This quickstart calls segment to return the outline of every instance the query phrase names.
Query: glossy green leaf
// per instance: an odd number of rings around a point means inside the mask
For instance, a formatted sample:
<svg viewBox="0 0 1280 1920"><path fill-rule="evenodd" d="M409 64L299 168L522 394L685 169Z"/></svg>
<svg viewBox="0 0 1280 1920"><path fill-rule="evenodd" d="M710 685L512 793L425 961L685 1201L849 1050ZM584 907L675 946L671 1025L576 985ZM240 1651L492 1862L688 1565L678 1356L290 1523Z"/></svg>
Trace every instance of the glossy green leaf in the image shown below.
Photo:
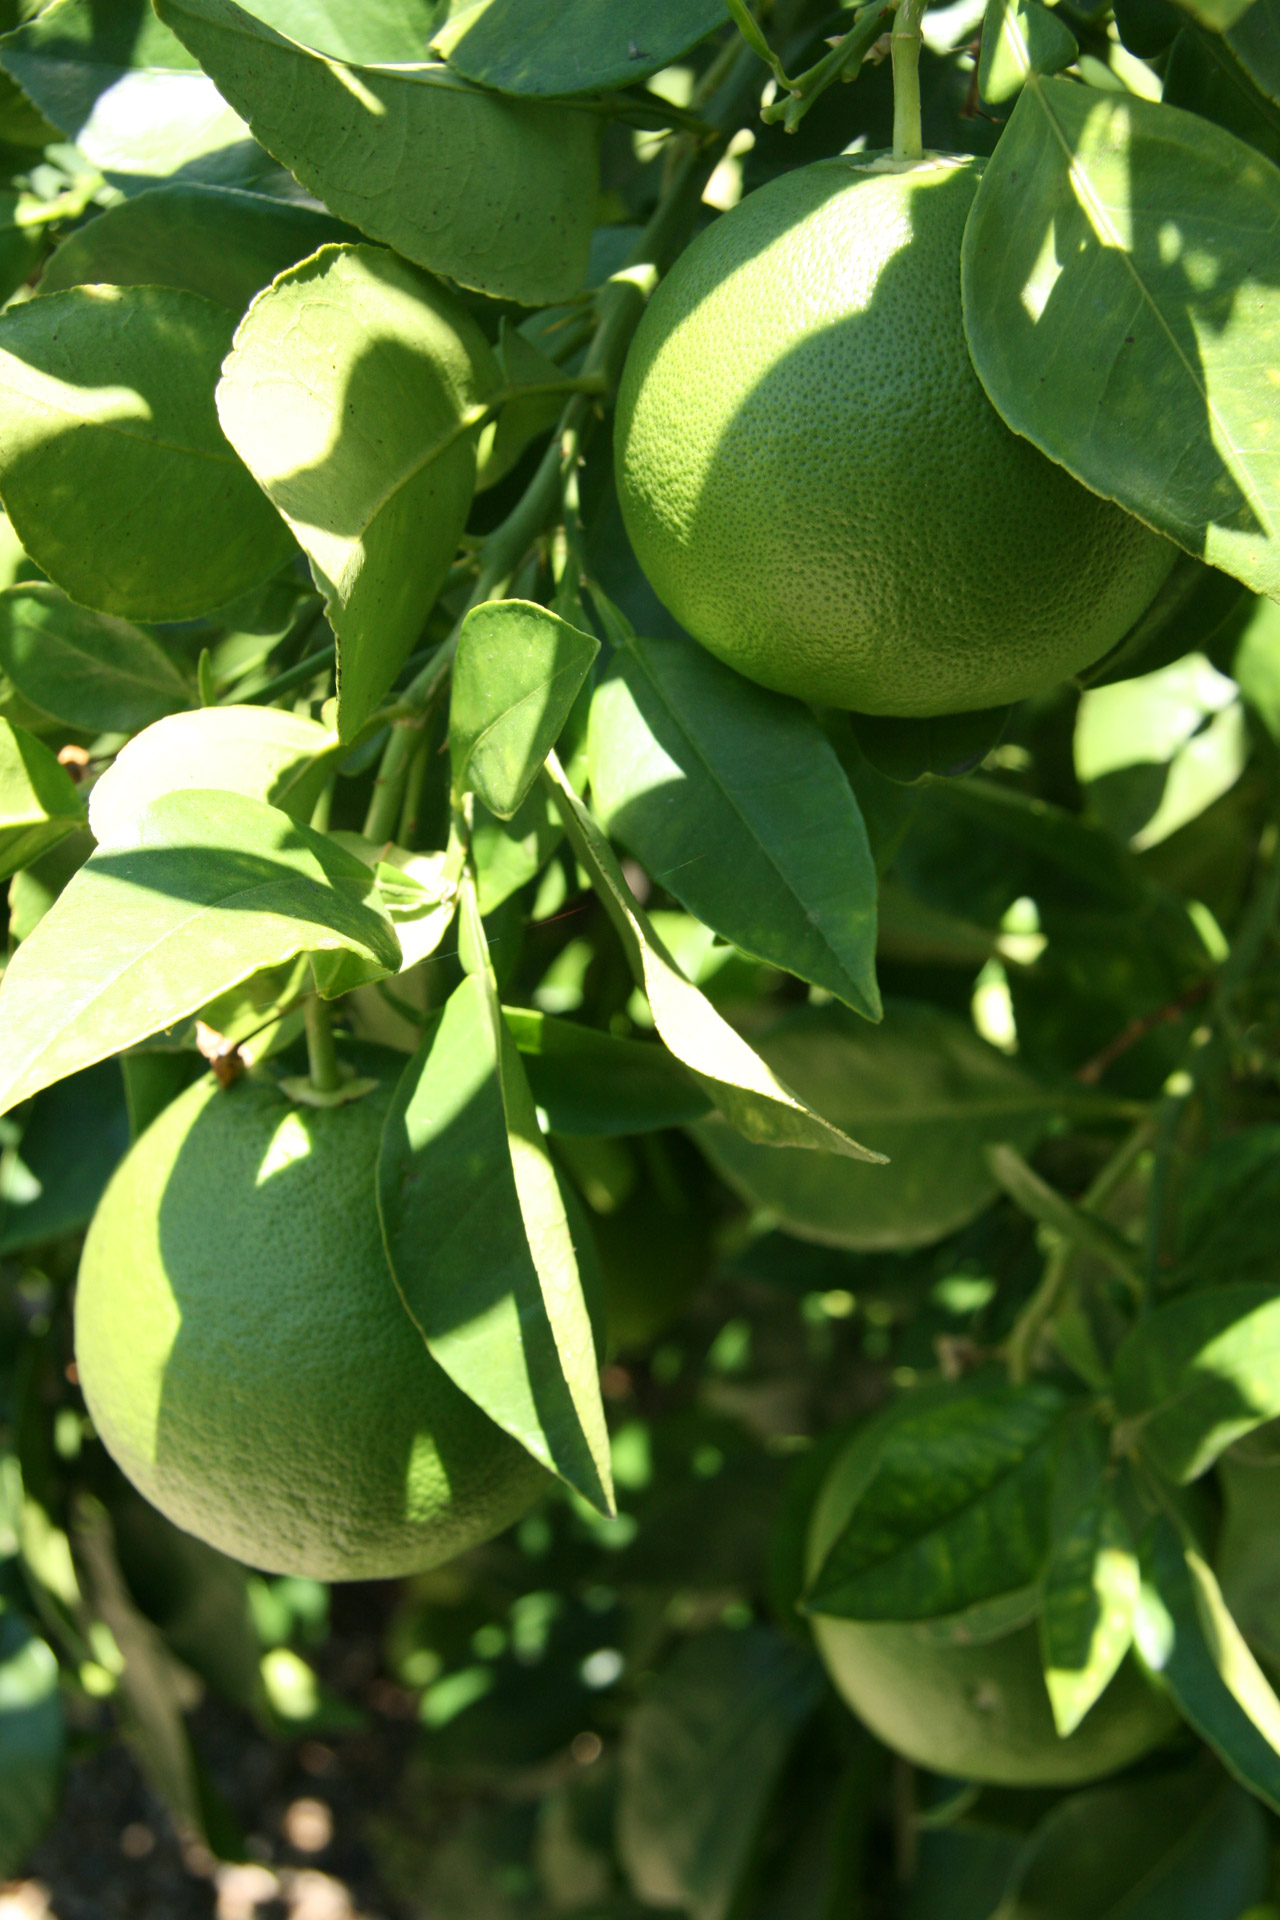
<svg viewBox="0 0 1280 1920"><path fill-rule="evenodd" d="M1170 1478L1183 1483L1202 1475L1228 1445L1280 1413L1280 1296L1273 1287L1230 1284L1185 1295L1154 1310L1129 1330L1115 1357L1114 1388L1118 1413L1133 1426L1145 1454Z"/></svg>
<svg viewBox="0 0 1280 1920"><path fill-rule="evenodd" d="M342 0L253 0L252 13L281 33L337 59L387 64L421 61L425 56L432 27L441 10L439 0L361 0L357 8Z"/></svg>
<svg viewBox="0 0 1280 1920"><path fill-rule="evenodd" d="M1132 1535L1100 1456L1100 1431L1091 1425L1067 1436L1056 1462L1049 1551L1042 1579L1040 1636L1046 1683L1058 1733L1064 1738L1074 1731L1114 1677L1131 1646L1140 1581L1138 1559Z"/></svg>
<svg viewBox="0 0 1280 1920"><path fill-rule="evenodd" d="M538 874L563 839L563 828L544 788L535 786L509 821L498 819L479 803L475 806L470 849L476 872L478 898L482 915L488 915Z"/></svg>
<svg viewBox="0 0 1280 1920"><path fill-rule="evenodd" d="M85 808L73 782L50 750L32 734L0 718L0 879L8 879L85 822Z"/></svg>
<svg viewBox="0 0 1280 1920"><path fill-rule="evenodd" d="M747 1200L789 1232L821 1244L863 1251L928 1245L977 1216L999 1190L984 1151L991 1142L1012 1142L1029 1151L1060 1108L1056 1096L976 1035L968 1023L928 1004L890 1001L882 1025L874 1029L834 1009L795 1009L754 1038L758 1052L778 1076L833 1122L888 1155L886 1168L860 1169L828 1152L801 1157L766 1155L713 1119L699 1125L696 1136L718 1170Z"/></svg>
<svg viewBox="0 0 1280 1920"><path fill-rule="evenodd" d="M951 779L963 777L980 764L1001 739L1013 708L1005 707L924 719L902 718L851 713L848 720L862 754L879 773L901 785L914 785L934 776Z"/></svg>
<svg viewBox="0 0 1280 1920"><path fill-rule="evenodd" d="M378 1195L385 1244L400 1294L432 1354L452 1380L540 1462L605 1512L612 1508L612 1483L594 1345L570 1226L514 1044L504 1027L492 982L470 973L448 1001L400 1080L385 1123L379 1162Z"/></svg>
<svg viewBox="0 0 1280 1920"><path fill-rule="evenodd" d="M447 874L448 857L444 851L417 853L395 846L378 845L350 832L335 831L329 837L361 859L376 875L378 899L394 926L402 952L401 971L408 969L435 952L454 919L458 896L457 882Z"/></svg>
<svg viewBox="0 0 1280 1920"><path fill-rule="evenodd" d="M258 21L231 0L159 0L158 12L198 58L228 101L244 115L259 140L338 216L425 268L499 297L535 306L567 299L582 285L595 210L600 119L579 110L506 100L470 87L441 64L388 68L347 65L317 56Z"/></svg>
<svg viewBox="0 0 1280 1920"><path fill-rule="evenodd" d="M9 1880L25 1869L30 1851L53 1820L59 1804L66 1733L57 1662L49 1646L31 1632L18 1613L7 1609L0 1617L0 1873Z"/></svg>
<svg viewBox="0 0 1280 1920"><path fill-rule="evenodd" d="M957 823L963 832L979 834L1032 857L1037 864L1041 891L1056 881L1070 885L1074 900L1077 890L1107 904L1132 908L1142 899L1143 883L1140 870L1127 850L1117 845L1111 834L1060 806L985 778L933 784L924 800L925 809Z"/></svg>
<svg viewBox="0 0 1280 1920"><path fill-rule="evenodd" d="M1269 1884L1267 1819L1256 1802L1203 1760L1180 1770L1107 1784L1065 1797L1035 1829L1015 1861L1005 1896L991 1920L1181 1920L1244 1920L1245 1910L1264 1895Z"/></svg>
<svg viewBox="0 0 1280 1920"><path fill-rule="evenodd" d="M224 306L239 318L256 293L284 269L326 244L358 240L356 232L320 210L241 190L176 181L124 200L67 236L49 262L40 280L41 295L86 284L161 285L186 289Z"/></svg>
<svg viewBox="0 0 1280 1920"><path fill-rule="evenodd" d="M192 704L193 690L155 640L127 622L77 606L54 587L32 581L0 592L0 667L26 701L63 724L91 733L109 732L130 733Z"/></svg>
<svg viewBox="0 0 1280 1920"><path fill-rule="evenodd" d="M1059 16L1035 0L990 0L984 17L977 83L981 97L993 106L1014 99L1029 73L1052 74L1071 64L1080 52L1075 37Z"/></svg>
<svg viewBox="0 0 1280 1920"><path fill-rule="evenodd" d="M1257 149L1273 162L1280 163L1280 103L1273 93L1262 90L1233 51L1233 38L1187 24L1175 40L1165 64L1163 98L1170 105L1182 107L1210 120ZM1264 12L1263 0L1255 0L1254 11Z"/></svg>
<svg viewBox="0 0 1280 1920"><path fill-rule="evenodd" d="M91 164L128 182L163 177L184 168L225 167L237 148L248 141L248 131L184 47L139 0L121 0L107 10L89 0L58 0L0 42L0 62L49 121L73 139Z"/></svg>
<svg viewBox="0 0 1280 1920"><path fill-rule="evenodd" d="M534 1099L545 1114L550 1132L571 1135L624 1135L684 1124L708 1112L711 1102L698 1083L664 1048L651 1043L622 1039L585 1026L528 1009L506 1008L503 1015L524 1062Z"/></svg>
<svg viewBox="0 0 1280 1920"><path fill-rule="evenodd" d="M599 642L546 608L528 601L504 600L473 607L463 622L453 674L449 729L455 799L471 791L498 817L509 821L526 799L561 731L599 651Z"/></svg>
<svg viewBox="0 0 1280 1920"><path fill-rule="evenodd" d="M1280 1703L1245 1644L1225 1605L1215 1577L1198 1553L1186 1546L1167 1517L1160 1515L1152 1522L1140 1545L1143 1584L1135 1617L1135 1645L1147 1669L1164 1686L1191 1727L1211 1746L1238 1781L1275 1811L1280 1811Z"/></svg>
<svg viewBox="0 0 1280 1920"><path fill-rule="evenodd" d="M603 826L635 855L650 874L706 924L744 951L824 988L872 1020L880 1016L880 998L875 976L876 875L863 820L837 755L808 707L754 686L687 641L634 639L617 651L615 672L598 687L592 701L589 740L592 796Z"/></svg>
<svg viewBox="0 0 1280 1920"><path fill-rule="evenodd" d="M401 965L397 936L373 897L374 878L359 860L274 808L237 793L199 790L166 794L136 815L121 841L92 855L11 959L0 992L0 1111L42 1088L199 1010L218 993L300 953L356 957L366 979L393 972ZM323 988L329 976L322 964L317 975Z"/></svg>
<svg viewBox="0 0 1280 1920"><path fill-rule="evenodd" d="M1280 592L1280 470L1270 369L1280 312L1280 172L1233 136L1193 114L1125 94L1103 93L1062 80L1033 80L1025 86L995 156L987 165L966 229L962 259L965 322L972 359L986 391L1007 423L1082 480L1181 545L1264 592Z"/></svg>
<svg viewBox="0 0 1280 1920"><path fill-rule="evenodd" d="M473 0L456 9L434 37L433 44L457 72L480 84L513 94L566 95L590 93L628 86L669 65L728 20L724 0L629 0L624 8L612 0L561 0L553 20L540 17L539 0Z"/></svg>
<svg viewBox="0 0 1280 1920"><path fill-rule="evenodd" d="M382 248L329 247L285 273L256 301L237 331L216 398L223 430L308 554L338 640L339 735L351 740L383 696L417 640L456 551L475 488L475 434L498 373L482 334L456 300L430 278Z"/></svg>
<svg viewBox="0 0 1280 1920"><path fill-rule="evenodd" d="M590 876L622 940L637 983L645 990L659 1036L676 1058L693 1071L718 1109L745 1138L763 1145L819 1149L853 1159L879 1162L881 1158L814 1110L774 1073L762 1057L729 1025L679 969L630 890L606 837L567 781L552 754L545 776L578 860Z"/></svg>
<svg viewBox="0 0 1280 1920"><path fill-rule="evenodd" d="M871 1476L812 1580L805 1604L811 1612L859 1620L925 1620L948 1615L1012 1592L1037 1577L1048 1539L1052 1444L1065 1407L1057 1388L1038 1384L977 1386L918 1408L906 1407L884 1428Z"/></svg>
<svg viewBox="0 0 1280 1920"><path fill-rule="evenodd" d="M1191 1164L1181 1192L1175 1248L1180 1278L1201 1286L1248 1281L1274 1284L1280 1275L1280 1248L1277 1244L1276 1222L1280 1208L1280 1124L1263 1123L1244 1127L1213 1144Z"/></svg>
<svg viewBox="0 0 1280 1920"><path fill-rule="evenodd" d="M1255 4L1255 0L1177 0L1197 21L1216 32L1224 33L1239 24Z"/></svg>
<svg viewBox="0 0 1280 1920"><path fill-rule="evenodd" d="M771 1629L758 1625L736 1631L721 1627L688 1640L648 1686L626 1721L620 1757L618 1844L633 1890L646 1907L675 1908L697 1920L726 1920L756 1846L769 1799L794 1738L816 1703L820 1683L813 1657Z"/></svg>
<svg viewBox="0 0 1280 1920"><path fill-rule="evenodd" d="M1244 768L1248 750L1243 714L1236 700L1237 686L1200 654L1191 654L1151 673L1086 691L1078 709L1074 740L1075 767L1091 811L1138 850L1153 846L1195 818L1232 786Z"/></svg>
<svg viewBox="0 0 1280 1920"><path fill-rule="evenodd" d="M1272 101L1280 104L1280 0L1253 0L1226 34L1227 43L1256 86Z"/></svg>
<svg viewBox="0 0 1280 1920"><path fill-rule="evenodd" d="M214 385L235 324L226 310L187 291L152 287L75 289L28 302L0 316L0 494L26 552L74 599L107 613L148 621L176 621L225 605L275 571L293 550L289 534L223 437L214 407Z"/></svg>
<svg viewBox="0 0 1280 1920"><path fill-rule="evenodd" d="M127 745L93 787L89 805L89 822L100 845L127 840L130 822L143 809L167 793L201 787L236 792L278 808L306 824L341 752L333 732L304 717L270 707L226 706L173 715L149 727Z"/></svg>

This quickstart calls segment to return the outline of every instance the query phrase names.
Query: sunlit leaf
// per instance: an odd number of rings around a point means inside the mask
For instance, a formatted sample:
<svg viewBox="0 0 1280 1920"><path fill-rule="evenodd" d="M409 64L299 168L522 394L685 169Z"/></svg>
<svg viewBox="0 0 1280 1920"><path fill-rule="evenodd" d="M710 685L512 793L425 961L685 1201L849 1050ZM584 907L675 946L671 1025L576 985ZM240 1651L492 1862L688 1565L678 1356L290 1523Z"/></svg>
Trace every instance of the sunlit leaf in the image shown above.
<svg viewBox="0 0 1280 1920"><path fill-rule="evenodd" d="M374 877L359 860L276 809L235 793L196 790L166 794L135 815L121 840L92 854L9 963L0 992L0 1111L42 1088L195 1012L222 991L301 952L319 955L321 986L327 985L334 959L353 954L365 979L396 971L401 957L396 935L374 896Z"/></svg>
<svg viewBox="0 0 1280 1920"><path fill-rule="evenodd" d="M6 878L23 868L85 822L85 808L71 779L44 742L22 729L0 719L0 878Z"/></svg>
<svg viewBox="0 0 1280 1920"><path fill-rule="evenodd" d="M813 713L800 703L757 688L687 641L635 639L616 650L616 670L596 691L591 705L590 762L593 799L605 828L632 851L656 881L732 944L833 993L872 1020L881 1012L875 973L876 877L865 827L845 774Z"/></svg>
<svg viewBox="0 0 1280 1920"><path fill-rule="evenodd" d="M536 306L570 297L583 281L596 201L600 117L570 108L504 99L471 87L443 65L359 66L317 56L228 0L159 0L158 11L251 126L256 137L338 216L425 268L497 296Z"/></svg>
<svg viewBox="0 0 1280 1920"><path fill-rule="evenodd" d="M1280 592L1280 450L1272 375L1275 333L1280 323L1280 173L1252 149L1201 117L1125 94L1103 93L1062 80L1034 78L1025 86L995 155L987 165L966 229L962 265L966 331L978 376L1003 419L1096 492L1112 499L1187 549L1265 592Z"/></svg>
<svg viewBox="0 0 1280 1920"><path fill-rule="evenodd" d="M467 614L459 639L451 694L449 734L455 796L473 791L498 818L510 820L526 799L561 731L599 651L599 642L545 608L526 601L508 600L478 605Z"/></svg>
<svg viewBox="0 0 1280 1920"><path fill-rule="evenodd" d="M293 550L288 531L225 440L214 407L214 386L235 325L227 310L190 292L156 287L93 287L61 292L11 309L0 318L0 495L26 551L72 598L107 613L145 621L176 621L225 605L275 571Z"/></svg>
<svg viewBox="0 0 1280 1920"><path fill-rule="evenodd" d="M439 284L383 248L329 247L287 272L258 298L238 329L216 397L223 430L308 554L338 639L338 725L343 740L354 737L415 645L454 555L470 507L475 477L475 433L499 373L477 325Z"/></svg>

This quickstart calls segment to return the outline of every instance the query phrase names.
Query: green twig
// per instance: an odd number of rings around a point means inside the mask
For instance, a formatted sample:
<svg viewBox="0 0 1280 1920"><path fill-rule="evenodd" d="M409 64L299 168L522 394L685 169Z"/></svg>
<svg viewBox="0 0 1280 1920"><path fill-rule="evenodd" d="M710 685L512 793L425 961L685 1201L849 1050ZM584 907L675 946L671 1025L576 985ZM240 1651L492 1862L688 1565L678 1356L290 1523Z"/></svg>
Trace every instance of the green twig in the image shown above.
<svg viewBox="0 0 1280 1920"><path fill-rule="evenodd" d="M901 0L895 15L891 36L891 48L894 97L893 157L900 160L917 160L923 156L919 78L919 60L921 45L921 24L926 0Z"/></svg>
<svg viewBox="0 0 1280 1920"><path fill-rule="evenodd" d="M307 997L303 1007L311 1085L318 1093L332 1094L339 1090L340 1078L329 1007L316 993Z"/></svg>
<svg viewBox="0 0 1280 1920"><path fill-rule="evenodd" d="M988 1147L986 1157L993 1175L1010 1198L1029 1216L1052 1229L1080 1250L1088 1251L1108 1266L1136 1296L1142 1288L1134 1249L1107 1223L1065 1197L1043 1180L1011 1145L1003 1144Z"/></svg>
<svg viewBox="0 0 1280 1920"><path fill-rule="evenodd" d="M1004 1345L1009 1378L1017 1384L1029 1379L1042 1331L1055 1314L1076 1255L1081 1249L1076 1238L1065 1235L1047 1259L1041 1282L1018 1316ZM1074 1213L1073 1224L1101 1211L1122 1187L1145 1150L1151 1145L1154 1129L1150 1118L1144 1118L1131 1132L1094 1179Z"/></svg>

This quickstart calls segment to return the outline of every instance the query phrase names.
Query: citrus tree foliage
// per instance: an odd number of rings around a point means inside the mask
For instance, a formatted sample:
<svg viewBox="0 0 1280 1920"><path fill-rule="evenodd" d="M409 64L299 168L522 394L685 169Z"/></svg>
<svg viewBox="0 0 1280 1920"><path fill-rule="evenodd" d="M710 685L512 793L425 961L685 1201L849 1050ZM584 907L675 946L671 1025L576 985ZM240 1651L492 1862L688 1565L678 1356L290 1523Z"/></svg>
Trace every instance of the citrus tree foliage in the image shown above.
<svg viewBox="0 0 1280 1920"><path fill-rule="evenodd" d="M1275 0L979 0L925 14L918 0L564 0L9 0L0 24L0 846L10 917L0 1008L0 1878L18 1873L57 1812L68 1750L121 1734L184 1841L242 1861L248 1817L210 1778L189 1711L203 1691L285 1744L367 1727L393 1694L428 1767L384 1812L386 1882L445 1920L684 1912L692 1920L1237 1920L1280 1912L1280 1265L1280 9ZM966 370L1018 443L1158 536L1146 610L1105 657L1014 708L889 718L814 706L755 684L693 643L648 583L624 531L610 441L626 350L655 289L694 237L792 168L845 153L927 150L986 157L955 261ZM376 1688L321 1682L327 1592L302 1568L246 1569L142 1501L107 1455L81 1400L70 1327L80 1241L128 1145L205 1073L333 1114L387 1081L379 1157L360 1187L386 1315L540 1497L514 1529L386 1600ZM1056 540L1010 493L959 561L970 606L1000 604L999 555ZM983 477L960 469L930 494L906 467L882 478L925 529ZM803 495L757 503L778 546L807 554Z"/></svg>

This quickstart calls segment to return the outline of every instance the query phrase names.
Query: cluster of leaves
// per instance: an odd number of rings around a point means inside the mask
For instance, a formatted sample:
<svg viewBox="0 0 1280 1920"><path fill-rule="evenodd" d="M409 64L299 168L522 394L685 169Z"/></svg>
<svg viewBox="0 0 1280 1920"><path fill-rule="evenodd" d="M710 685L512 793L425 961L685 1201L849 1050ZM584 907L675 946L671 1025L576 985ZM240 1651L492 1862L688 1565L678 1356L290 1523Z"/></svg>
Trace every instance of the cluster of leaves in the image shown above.
<svg viewBox="0 0 1280 1920"><path fill-rule="evenodd" d="M990 3L927 39L921 83L930 146L991 151L963 259L970 350L990 397L1016 429L1186 550L1154 608L1088 682L1008 715L911 725L816 712L740 681L677 633L635 568L611 489L606 403L648 288L696 225L781 168L889 134L889 73L867 60L881 16L782 0L761 23L713 0L574 0L547 27L532 0L253 0L60 0L20 8L0 46L0 497L0 859L10 886L10 955L0 999L5 1369L0 1867L14 1869L54 1807L65 1738L100 1739L111 1707L179 1821L231 1855L240 1845L182 1719L196 1680L286 1733L342 1720L289 1634L289 1583L260 1583L143 1510L96 1445L66 1370L77 1237L128 1140L199 1071L268 1073L302 1100L359 1098L315 1011L406 1056L378 1178L388 1249L406 1303L439 1364L560 1480L548 1508L464 1568L406 1590L384 1656L417 1703L435 1773L500 1780L501 1818L480 1795L458 1842L478 1914L933 1915L1238 1914L1268 1894L1280 1765L1268 1423L1280 1417L1276 1272L1280 627L1267 353L1274 355L1280 138L1277 7ZM801 1608L857 1619L952 1619L1013 1598L1037 1619L1058 1728L1078 1725L1132 1648L1200 1737L1116 1784L1059 1799L910 1788L824 1687ZM876 1477L810 1583L802 1571L808 1508L835 1444L899 1387ZM601 1264L613 1347L607 1421L579 1271ZM527 1818L509 1815L584 1727L591 1740Z"/></svg>

